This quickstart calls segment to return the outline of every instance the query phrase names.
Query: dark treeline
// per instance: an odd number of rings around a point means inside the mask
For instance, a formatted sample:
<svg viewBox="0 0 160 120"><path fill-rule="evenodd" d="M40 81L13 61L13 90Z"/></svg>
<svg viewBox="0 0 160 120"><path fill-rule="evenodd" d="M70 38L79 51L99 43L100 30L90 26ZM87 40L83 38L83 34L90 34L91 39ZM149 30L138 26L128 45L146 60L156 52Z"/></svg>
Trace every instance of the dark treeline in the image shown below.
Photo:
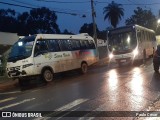
<svg viewBox="0 0 160 120"><path fill-rule="evenodd" d="M24 35L40 33L60 33L60 31L59 27L56 22L57 22L57 16L54 11L50 11L49 9L42 7L43 8L39 8L30 10L30 12L25 12L21 14L17 14L14 10L9 9L7 10L1 9L0 12L0 31L7 32L11 32L18 33L18 35Z"/></svg>
<svg viewBox="0 0 160 120"><path fill-rule="evenodd" d="M45 33L52 34L56 33L67 34L75 34L70 32L66 29L62 32L61 32L57 23L57 16L54 11L52 11L47 8L44 7L40 8L32 9L28 12L18 13L14 10L9 9L5 10L4 9L0 9L0 31L4 32L8 32L17 33L21 36L25 36L30 34ZM139 7L138 7L134 10L134 14L129 17L125 22L126 25L135 24L136 24L152 29L156 31L156 34L160 34L160 28L158 24L157 26L157 17L153 14L151 10L146 10ZM109 29L116 28L120 21L124 15L124 10L121 4L118 4L114 2L112 2L105 7L104 8L104 20L106 20L107 19L110 23L110 25L103 25L106 26L106 30L100 31L97 25L97 35L99 39L106 39L106 31ZM87 33L92 36L93 36L93 23L84 23L80 28L79 32L82 33ZM111 25L113 27L107 27Z"/></svg>

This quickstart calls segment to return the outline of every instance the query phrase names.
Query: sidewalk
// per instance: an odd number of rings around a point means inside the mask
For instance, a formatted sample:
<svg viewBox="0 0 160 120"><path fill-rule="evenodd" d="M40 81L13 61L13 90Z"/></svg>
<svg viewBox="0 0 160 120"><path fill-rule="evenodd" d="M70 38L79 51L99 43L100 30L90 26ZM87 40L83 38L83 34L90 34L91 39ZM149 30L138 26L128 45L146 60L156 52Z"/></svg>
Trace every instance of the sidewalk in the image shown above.
<svg viewBox="0 0 160 120"><path fill-rule="evenodd" d="M4 76L0 76L0 91L2 91L14 88L18 83L18 81L17 80L13 80L8 78Z"/></svg>
<svg viewBox="0 0 160 120"><path fill-rule="evenodd" d="M96 63L91 66L92 67L99 67L108 65L109 61L109 59L110 58L106 57L101 59Z"/></svg>

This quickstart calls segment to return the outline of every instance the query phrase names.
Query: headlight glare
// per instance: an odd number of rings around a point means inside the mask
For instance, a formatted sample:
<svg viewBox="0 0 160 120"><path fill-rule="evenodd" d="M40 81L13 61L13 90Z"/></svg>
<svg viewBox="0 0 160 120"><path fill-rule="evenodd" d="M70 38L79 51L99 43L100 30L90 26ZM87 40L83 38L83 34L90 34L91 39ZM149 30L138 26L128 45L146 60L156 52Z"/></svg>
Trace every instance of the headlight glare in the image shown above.
<svg viewBox="0 0 160 120"><path fill-rule="evenodd" d="M111 52L109 55L110 60L111 59L113 58L113 54Z"/></svg>
<svg viewBox="0 0 160 120"><path fill-rule="evenodd" d="M138 50L136 49L134 50L133 51L134 56L138 55Z"/></svg>

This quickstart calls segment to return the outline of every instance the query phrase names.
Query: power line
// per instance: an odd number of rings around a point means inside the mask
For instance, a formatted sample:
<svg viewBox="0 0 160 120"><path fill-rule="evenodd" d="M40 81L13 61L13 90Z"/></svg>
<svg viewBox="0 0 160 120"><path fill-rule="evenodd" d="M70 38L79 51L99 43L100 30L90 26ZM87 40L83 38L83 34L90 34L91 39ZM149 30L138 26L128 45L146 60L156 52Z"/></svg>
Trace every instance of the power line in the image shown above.
<svg viewBox="0 0 160 120"><path fill-rule="evenodd" d="M158 4L159 6L160 3L121 3L119 4L126 5L157 5ZM99 3L100 4L105 3L109 4L109 2L103 1L99 2L101 1L95 1L95 3Z"/></svg>
<svg viewBox="0 0 160 120"><path fill-rule="evenodd" d="M0 4L4 4L14 6L22 7L22 8L35 9L39 7L33 7L21 5L15 4L4 2L0 2ZM81 14L67 12L57 11L54 10L54 12L58 13L67 14L75 16L79 15Z"/></svg>
<svg viewBox="0 0 160 120"><path fill-rule="evenodd" d="M34 9L34 7L32 7L21 5L14 4L5 2L0 2L1 4L5 4L8 5L21 7L25 8Z"/></svg>
<svg viewBox="0 0 160 120"><path fill-rule="evenodd" d="M48 2L61 3L90 3L90 1L77 2L70 2L72 1L68 2L61 1L49 0L35 0L37 1Z"/></svg>
<svg viewBox="0 0 160 120"><path fill-rule="evenodd" d="M16 0L10 0L18 3L22 3L23 4L32 6L37 7L37 6L32 4L20 1Z"/></svg>
<svg viewBox="0 0 160 120"><path fill-rule="evenodd" d="M70 3L71 5L72 3L89 3L90 1L82 1L82 2L72 2L72 1L65 2L65 1L55 1L55 0L36 0L36 1L41 1L41 2L53 2L53 3ZM137 5L157 5L157 4L160 4L160 3L133 3L133 2L132 3L121 3L122 5L129 5L130 6L130 5L136 5L137 6ZM106 1L94 1L94 3L103 4L103 3L106 3L109 4L109 2L106 2ZM130 1L131 2L131 1Z"/></svg>
<svg viewBox="0 0 160 120"><path fill-rule="evenodd" d="M41 6L34 5L29 3L16 0L11 0L18 3L26 4L24 5L29 5L33 7L33 6L36 7L43 7ZM82 12L82 10L81 11L79 10L67 9L55 8L54 6L54 9L57 9L59 11L65 11L78 12ZM83 11L83 14L85 12L87 14L89 13L85 11ZM50 8L51 8L51 7L50 6Z"/></svg>

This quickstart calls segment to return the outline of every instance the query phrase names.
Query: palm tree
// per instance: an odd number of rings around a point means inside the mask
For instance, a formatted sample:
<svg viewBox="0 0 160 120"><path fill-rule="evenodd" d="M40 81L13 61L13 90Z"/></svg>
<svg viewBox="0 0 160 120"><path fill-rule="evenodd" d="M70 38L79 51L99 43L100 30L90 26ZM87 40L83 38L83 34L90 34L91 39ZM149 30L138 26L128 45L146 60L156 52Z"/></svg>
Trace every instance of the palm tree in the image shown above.
<svg viewBox="0 0 160 120"><path fill-rule="evenodd" d="M104 7L103 15L104 13L105 15L104 20L108 19L111 24L115 29L117 25L121 19L122 16L124 16L124 10L121 6L123 5L119 4L118 4L113 1L109 4L107 5L109 6Z"/></svg>

